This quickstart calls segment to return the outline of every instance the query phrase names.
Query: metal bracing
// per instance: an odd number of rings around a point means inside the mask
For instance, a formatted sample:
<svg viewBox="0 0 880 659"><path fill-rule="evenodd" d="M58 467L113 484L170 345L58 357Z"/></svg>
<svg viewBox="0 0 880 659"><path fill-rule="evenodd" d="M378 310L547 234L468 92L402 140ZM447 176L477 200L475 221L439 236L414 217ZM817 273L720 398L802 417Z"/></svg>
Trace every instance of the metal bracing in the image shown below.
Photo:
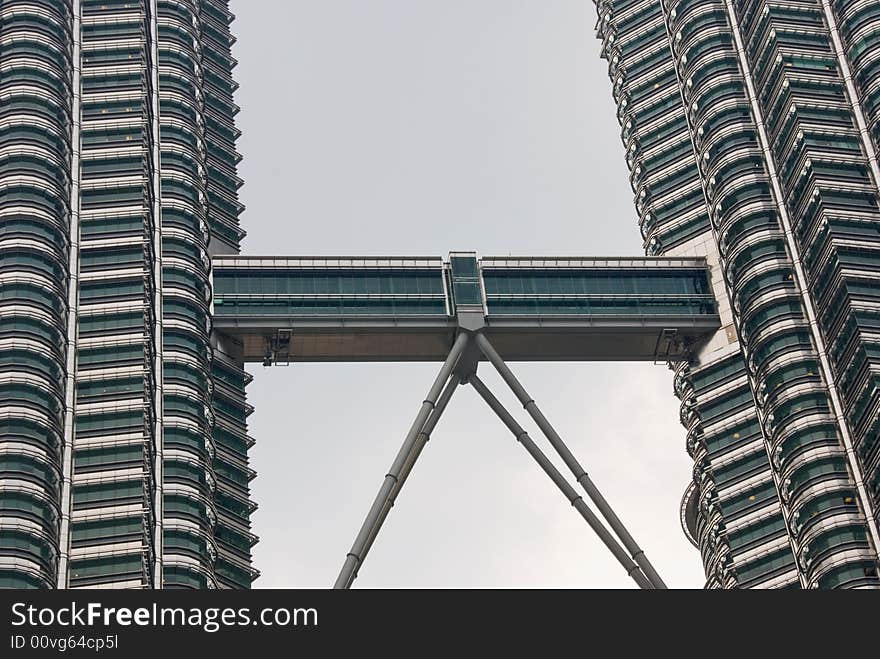
<svg viewBox="0 0 880 659"><path fill-rule="evenodd" d="M360 564L369 551L409 474L427 442L440 417L445 409L452 395L461 382L458 376L453 374L447 383L434 408L417 437L416 442L409 454L386 502L381 511L379 518L373 526L360 556ZM356 570L352 580L357 576Z"/></svg>
<svg viewBox="0 0 880 659"><path fill-rule="evenodd" d="M585 520L641 589L666 589L665 584L582 468L482 333L460 331L399 451L363 523L334 585L334 589L349 589L352 584L400 491L458 385L469 382L499 417ZM481 354L489 359L514 391L581 484L626 548L622 546L513 417L476 375L476 367Z"/></svg>
<svg viewBox="0 0 880 659"><path fill-rule="evenodd" d="M498 372L520 401L562 459L572 472L577 480L583 487L594 504L630 553L633 560L637 563L654 587L660 589L666 588L665 584L654 569L650 562L591 480L585 470L573 455L555 430L485 336L480 332L476 337L476 344Z"/></svg>
<svg viewBox="0 0 880 659"><path fill-rule="evenodd" d="M392 494L403 486L403 480L412 468L412 463L417 455L413 453L432 411L437 411L437 418L442 411L436 404L453 371L468 341L468 334L460 333L431 388L396 457L355 540L333 588L341 589L349 588L356 577L357 572L393 501ZM444 398L447 402L452 393Z"/></svg>
<svg viewBox="0 0 880 659"><path fill-rule="evenodd" d="M475 374L469 377L469 382L495 412L516 438L563 493L575 509L579 512L589 525L624 568L629 576L643 589L653 589L654 587L644 574L586 504L583 499L556 468L502 404Z"/></svg>

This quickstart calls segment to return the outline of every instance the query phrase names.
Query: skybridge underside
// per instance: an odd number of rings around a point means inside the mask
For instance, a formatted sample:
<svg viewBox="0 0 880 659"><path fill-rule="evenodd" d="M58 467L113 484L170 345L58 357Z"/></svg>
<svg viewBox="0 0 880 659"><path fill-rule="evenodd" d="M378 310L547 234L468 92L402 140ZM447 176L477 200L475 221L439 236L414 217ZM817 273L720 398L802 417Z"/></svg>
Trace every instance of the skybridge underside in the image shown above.
<svg viewBox="0 0 880 659"><path fill-rule="evenodd" d="M413 322L409 319L302 319L290 318L271 320L257 317L232 319L216 319L214 328L240 341L244 362L263 362L267 356L267 346L288 344L286 350L276 351L275 361L308 362L443 362L459 330L456 319ZM506 361L641 361L686 359L695 345L718 328L718 322L670 316L663 319L605 319L590 321L553 318L488 320L484 332ZM283 333L291 330L289 340Z"/></svg>
<svg viewBox="0 0 880 659"><path fill-rule="evenodd" d="M720 326L704 260L696 259L498 259L452 256L449 261L427 258L318 258L214 257L214 329L235 341L245 362L365 362L444 361L459 331L462 312L481 315L482 331L506 361L642 361L683 359Z"/></svg>

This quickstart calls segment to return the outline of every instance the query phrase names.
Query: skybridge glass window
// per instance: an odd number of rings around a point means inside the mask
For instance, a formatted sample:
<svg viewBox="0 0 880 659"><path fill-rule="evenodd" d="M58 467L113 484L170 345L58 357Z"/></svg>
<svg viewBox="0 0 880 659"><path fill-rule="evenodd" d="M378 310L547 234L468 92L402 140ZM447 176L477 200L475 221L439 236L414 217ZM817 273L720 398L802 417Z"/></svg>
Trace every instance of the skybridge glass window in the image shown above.
<svg viewBox="0 0 880 659"><path fill-rule="evenodd" d="M538 298L490 299L488 303L489 313L503 315L678 315L709 315L714 313L715 307L714 302L709 301L678 299L665 300L647 299L563 298Z"/></svg>
<svg viewBox="0 0 880 659"><path fill-rule="evenodd" d="M442 274L438 271L396 271L364 270L338 271L326 270L234 271L215 273L214 290L216 295L352 295L360 294L377 295L443 295Z"/></svg>
<svg viewBox="0 0 880 659"><path fill-rule="evenodd" d="M245 299L237 299L226 297L216 297L214 301L216 316L255 315L331 316L342 315L446 315L445 298L381 298L377 299L363 298L309 298Z"/></svg>
<svg viewBox="0 0 880 659"><path fill-rule="evenodd" d="M490 269L484 270L484 282L487 296L506 295L678 295L706 295L709 291L705 271L699 270L652 274L622 270L551 270L537 271L526 269Z"/></svg>

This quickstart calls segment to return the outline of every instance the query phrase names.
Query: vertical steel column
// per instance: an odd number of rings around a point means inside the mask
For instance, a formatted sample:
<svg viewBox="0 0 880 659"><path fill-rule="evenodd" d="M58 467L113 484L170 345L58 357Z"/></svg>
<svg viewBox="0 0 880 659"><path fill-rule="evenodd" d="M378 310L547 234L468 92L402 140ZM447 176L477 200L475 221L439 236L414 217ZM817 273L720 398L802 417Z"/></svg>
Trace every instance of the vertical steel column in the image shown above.
<svg viewBox="0 0 880 659"><path fill-rule="evenodd" d="M73 449L75 434L75 425L77 350L79 295L80 202L80 161L81 149L80 142L81 120L81 9L79 0L72 1L72 85L71 130L70 238L67 298L68 305L66 346L65 407L63 435L61 501L61 517L59 529L59 554L55 586L59 589L66 589L69 583L70 537L71 507L73 472Z"/></svg>
<svg viewBox="0 0 880 659"><path fill-rule="evenodd" d="M659 576L644 553L637 544L591 480L583 468L567 447L561 438L516 378L485 336L481 333L476 336L477 345L503 378L577 479L631 555L655 588L666 589L665 584Z"/></svg>
<svg viewBox="0 0 880 659"><path fill-rule="evenodd" d="M653 585L645 576L641 569L630 558L624 549L595 515L576 491L565 479L552 463L480 379L474 374L469 377L469 382L477 391L544 471L563 493L572 505L581 515L641 589L654 589Z"/></svg>
<svg viewBox="0 0 880 659"><path fill-rule="evenodd" d="M405 439L398 454L393 463L356 538L334 585L334 589L346 589L351 586L364 559L367 551L388 511L392 493L402 485L401 474L407 475L412 467L410 459L412 453L415 459L414 450L419 442L419 437L424 431L430 414L436 407L436 403L440 395L469 340L468 335L462 332L457 338ZM447 402L452 393L444 398Z"/></svg>
<svg viewBox="0 0 880 659"><path fill-rule="evenodd" d="M161 217L160 116L158 45L158 0L149 0L149 36L151 95L150 102L152 179L153 201L152 217L153 223L153 290L154 328L153 345L154 349L153 370L154 384L153 401L155 418L153 434L154 450L153 480L155 491L153 499L154 515L153 541L154 545L152 588L162 589L164 585L163 574L164 520L164 375L163 339L164 329L162 275L163 234Z"/></svg>

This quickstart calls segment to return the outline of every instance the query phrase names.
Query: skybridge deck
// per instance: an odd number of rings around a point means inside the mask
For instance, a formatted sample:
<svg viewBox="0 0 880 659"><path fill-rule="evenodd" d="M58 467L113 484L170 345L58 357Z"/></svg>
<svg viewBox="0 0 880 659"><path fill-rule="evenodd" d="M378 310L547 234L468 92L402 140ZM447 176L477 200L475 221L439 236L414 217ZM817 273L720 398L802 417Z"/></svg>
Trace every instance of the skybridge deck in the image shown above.
<svg viewBox="0 0 880 659"><path fill-rule="evenodd" d="M213 320L215 330L240 342L245 361L444 361L466 314L481 316L485 333L505 360L528 361L659 360L686 358L692 349L721 326L704 258L583 258L477 257L472 253L452 253L448 260L432 257L282 257L218 256L213 259Z"/></svg>

